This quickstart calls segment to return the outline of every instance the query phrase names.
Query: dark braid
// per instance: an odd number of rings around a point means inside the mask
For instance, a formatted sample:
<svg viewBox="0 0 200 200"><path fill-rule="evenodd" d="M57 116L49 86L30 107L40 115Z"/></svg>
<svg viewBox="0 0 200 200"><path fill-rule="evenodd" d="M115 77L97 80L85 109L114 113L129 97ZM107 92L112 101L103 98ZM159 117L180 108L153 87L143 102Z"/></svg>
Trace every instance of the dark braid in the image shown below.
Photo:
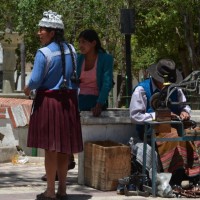
<svg viewBox="0 0 200 200"><path fill-rule="evenodd" d="M64 47L62 42L61 41L59 45L60 47L61 52L62 66L63 70L63 74L65 74L65 65L66 61L65 60Z"/></svg>

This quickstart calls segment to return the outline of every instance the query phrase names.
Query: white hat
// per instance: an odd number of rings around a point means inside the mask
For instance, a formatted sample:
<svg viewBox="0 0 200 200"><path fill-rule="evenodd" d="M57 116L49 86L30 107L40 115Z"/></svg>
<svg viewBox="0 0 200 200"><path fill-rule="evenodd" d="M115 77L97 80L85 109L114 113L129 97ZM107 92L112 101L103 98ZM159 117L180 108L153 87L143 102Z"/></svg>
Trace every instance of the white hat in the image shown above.
<svg viewBox="0 0 200 200"><path fill-rule="evenodd" d="M62 16L57 14L56 12L52 12L51 10L47 11L44 11L43 13L43 17L39 22L38 26L43 27L58 29L64 29L64 25L62 19L61 20Z"/></svg>

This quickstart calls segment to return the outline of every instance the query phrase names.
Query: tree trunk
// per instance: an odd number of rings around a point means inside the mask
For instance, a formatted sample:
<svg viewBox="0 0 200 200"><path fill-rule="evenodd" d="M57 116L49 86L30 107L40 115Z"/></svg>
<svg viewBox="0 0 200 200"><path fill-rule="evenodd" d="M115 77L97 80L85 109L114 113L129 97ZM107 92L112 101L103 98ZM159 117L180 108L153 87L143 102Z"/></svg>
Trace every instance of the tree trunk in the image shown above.
<svg viewBox="0 0 200 200"><path fill-rule="evenodd" d="M200 62L199 63L199 59L196 52L196 46L197 46L195 42L193 30L193 21L191 16L188 15L190 14L185 14L184 17L185 33L185 42L188 50L190 62L191 64L191 69L193 70L197 70Z"/></svg>
<svg viewBox="0 0 200 200"><path fill-rule="evenodd" d="M188 58L188 54L187 47L185 46L183 47L179 47L178 50L180 60L182 65L182 69L183 77L185 77L191 73L191 70L189 62L187 58Z"/></svg>

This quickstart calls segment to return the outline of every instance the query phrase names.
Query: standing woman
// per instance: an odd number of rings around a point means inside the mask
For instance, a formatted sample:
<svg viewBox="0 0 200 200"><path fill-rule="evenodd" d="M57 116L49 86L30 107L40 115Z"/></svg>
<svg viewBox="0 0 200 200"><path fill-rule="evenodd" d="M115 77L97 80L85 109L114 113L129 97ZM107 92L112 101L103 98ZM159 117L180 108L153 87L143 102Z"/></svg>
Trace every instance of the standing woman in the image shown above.
<svg viewBox="0 0 200 200"><path fill-rule="evenodd" d="M72 58L76 55L74 48L66 43L64 37L64 26L60 16L55 12L49 11L43 12L43 17L40 21L38 35L43 48L39 49L36 54L32 73L28 84L24 89L24 93L28 96L32 90L36 89L36 96L33 105L32 112L30 118L27 147L41 148L45 150L45 168L47 176L47 188L44 193L37 195L37 200L47 199L50 200L61 199L63 200L67 199L66 188L66 179L69 155L83 151L80 118L78 110L77 93L77 86L71 78L75 70L73 67L74 62ZM59 182L57 194L55 192L55 181L56 171L57 171ZM70 48L72 52L70 55Z"/></svg>
<svg viewBox="0 0 200 200"><path fill-rule="evenodd" d="M99 116L102 110L105 110L108 97L109 93L113 86L113 57L109 54L101 47L101 43L96 31L90 29L86 29L80 33L78 38L79 44L80 54L77 59L77 74L79 78L80 83L79 84L80 89L79 98L79 109L82 111L92 111L93 116Z"/></svg>

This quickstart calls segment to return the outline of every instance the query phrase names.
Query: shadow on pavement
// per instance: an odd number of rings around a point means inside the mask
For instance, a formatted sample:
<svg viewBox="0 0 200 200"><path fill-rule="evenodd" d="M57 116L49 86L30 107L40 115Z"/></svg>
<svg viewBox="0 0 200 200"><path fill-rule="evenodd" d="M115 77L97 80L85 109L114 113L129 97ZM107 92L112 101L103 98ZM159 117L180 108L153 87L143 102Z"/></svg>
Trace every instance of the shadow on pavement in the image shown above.
<svg viewBox="0 0 200 200"><path fill-rule="evenodd" d="M92 198L92 195L78 194L69 194L68 197L69 200L87 200Z"/></svg>

